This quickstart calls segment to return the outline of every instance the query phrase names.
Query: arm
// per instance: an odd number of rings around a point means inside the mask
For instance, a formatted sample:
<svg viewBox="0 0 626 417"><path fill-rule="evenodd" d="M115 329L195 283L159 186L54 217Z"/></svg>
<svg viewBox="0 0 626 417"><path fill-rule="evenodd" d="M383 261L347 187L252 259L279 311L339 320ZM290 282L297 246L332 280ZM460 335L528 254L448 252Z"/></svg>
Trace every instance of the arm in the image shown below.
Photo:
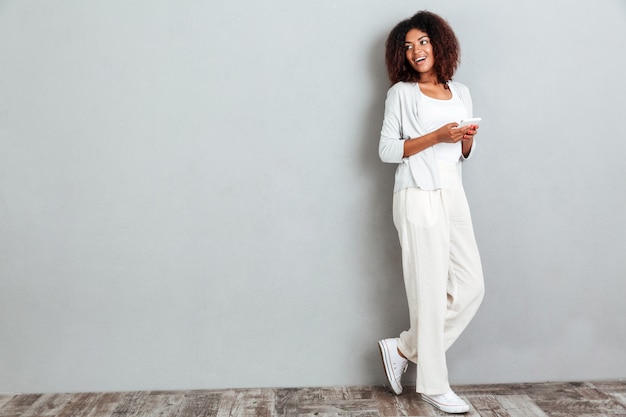
<svg viewBox="0 0 626 417"><path fill-rule="evenodd" d="M401 163L403 158L404 151L402 126L401 101L396 90L392 88L388 91L385 103L384 118L379 143L379 156L382 161L388 163Z"/></svg>
<svg viewBox="0 0 626 417"><path fill-rule="evenodd" d="M458 124L454 122L449 123L434 131L422 136L416 138L412 138L404 141L404 158L420 152L435 144L444 142L451 143L462 141L462 151L464 156L468 156L473 143L473 136L476 132L477 126L473 125L460 128L455 128Z"/></svg>
<svg viewBox="0 0 626 417"><path fill-rule="evenodd" d="M451 82L450 84L460 96L465 106L467 111L468 117L473 117L473 105L471 95L469 89L465 85L455 82ZM462 156L464 159L468 159L473 150L474 146L474 142L473 137L477 132L478 126L474 126L472 130L468 133L470 137L463 139L462 148Z"/></svg>
<svg viewBox="0 0 626 417"><path fill-rule="evenodd" d="M464 158L468 158L471 152L473 144L473 135L468 139L464 139L462 143L462 154Z"/></svg>

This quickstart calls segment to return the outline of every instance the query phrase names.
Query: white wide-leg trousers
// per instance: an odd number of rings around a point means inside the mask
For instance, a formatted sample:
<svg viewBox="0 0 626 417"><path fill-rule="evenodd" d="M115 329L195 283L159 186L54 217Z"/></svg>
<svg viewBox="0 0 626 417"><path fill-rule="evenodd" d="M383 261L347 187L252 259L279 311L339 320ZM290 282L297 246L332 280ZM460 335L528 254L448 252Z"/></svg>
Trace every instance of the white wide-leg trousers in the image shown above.
<svg viewBox="0 0 626 417"><path fill-rule="evenodd" d="M394 193L393 204L393 216L402 248L403 271L410 315L410 329L400 334L398 348L409 360L417 364L416 392L431 395L442 394L450 390L446 360L446 352L467 326L479 307L484 294L483 276L479 253L476 243L469 208L461 180L459 164L438 161L443 188L438 190L427 191L416 188L403 189Z"/></svg>

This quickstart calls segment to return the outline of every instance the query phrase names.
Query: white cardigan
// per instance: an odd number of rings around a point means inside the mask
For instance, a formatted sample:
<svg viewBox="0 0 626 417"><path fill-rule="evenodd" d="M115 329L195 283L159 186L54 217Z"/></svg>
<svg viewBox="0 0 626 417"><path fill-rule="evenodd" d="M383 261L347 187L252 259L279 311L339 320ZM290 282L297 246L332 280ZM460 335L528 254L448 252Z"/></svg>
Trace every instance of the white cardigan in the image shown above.
<svg viewBox="0 0 626 417"><path fill-rule="evenodd" d="M379 144L379 156L383 162L399 164L395 176L394 192L406 188L419 188L425 190L435 190L441 188L441 184L433 146L404 159L404 140L419 137L429 133L425 128L420 118L419 108L423 105L418 83L398 82L388 90L385 106L384 119ZM449 82L448 84L452 93L460 98L466 109L466 118L473 117L472 101L469 90L465 85L455 82ZM475 139L470 154L471 154L476 145ZM460 160L469 159L462 155Z"/></svg>

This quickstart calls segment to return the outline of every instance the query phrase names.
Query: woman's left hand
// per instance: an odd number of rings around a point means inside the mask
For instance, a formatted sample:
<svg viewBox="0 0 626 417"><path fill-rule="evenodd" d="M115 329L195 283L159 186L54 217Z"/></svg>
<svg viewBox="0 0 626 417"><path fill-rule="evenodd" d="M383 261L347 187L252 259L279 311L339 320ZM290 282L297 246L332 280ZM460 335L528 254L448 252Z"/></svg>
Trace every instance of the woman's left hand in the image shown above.
<svg viewBox="0 0 626 417"><path fill-rule="evenodd" d="M466 141L472 139L477 133L477 131L479 127L478 125L469 125L466 131L463 136L462 140Z"/></svg>
<svg viewBox="0 0 626 417"><path fill-rule="evenodd" d="M470 125L468 129L463 136L462 141L462 152L463 156L467 158L471 151L473 143L473 139L477 132L479 125Z"/></svg>

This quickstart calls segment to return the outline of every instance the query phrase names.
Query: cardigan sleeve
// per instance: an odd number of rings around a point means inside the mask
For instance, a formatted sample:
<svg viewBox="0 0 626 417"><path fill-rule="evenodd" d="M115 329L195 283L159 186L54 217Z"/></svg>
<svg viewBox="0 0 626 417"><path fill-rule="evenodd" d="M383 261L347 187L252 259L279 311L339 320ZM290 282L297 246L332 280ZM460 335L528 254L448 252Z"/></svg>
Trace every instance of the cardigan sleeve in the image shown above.
<svg viewBox="0 0 626 417"><path fill-rule="evenodd" d="M465 107L467 111L468 117L469 118L473 117L473 105L470 92L468 87L463 84L454 82L454 84ZM469 159L474 152L478 142L474 139L472 146L469 153L467 157L461 154L461 160L465 160Z"/></svg>
<svg viewBox="0 0 626 417"><path fill-rule="evenodd" d="M389 89L385 103L384 119L379 142L379 156L382 161L388 163L401 163L404 155L404 144L402 126L402 103L397 89L393 87Z"/></svg>

